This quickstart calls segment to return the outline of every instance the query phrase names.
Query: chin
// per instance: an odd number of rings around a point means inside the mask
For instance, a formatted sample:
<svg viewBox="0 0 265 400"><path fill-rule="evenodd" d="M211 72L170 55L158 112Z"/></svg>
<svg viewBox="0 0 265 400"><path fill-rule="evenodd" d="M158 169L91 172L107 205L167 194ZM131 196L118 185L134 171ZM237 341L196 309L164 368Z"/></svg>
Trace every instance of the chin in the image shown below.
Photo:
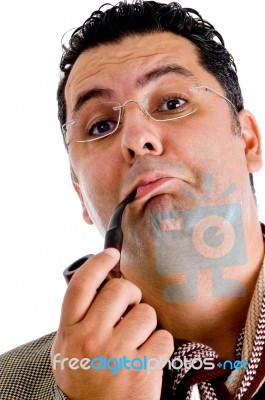
<svg viewBox="0 0 265 400"><path fill-rule="evenodd" d="M153 214L158 213L164 213L174 211L181 210L194 207L194 204L188 204L191 202L185 197L178 195L167 194L163 194L159 195L153 197L147 201L143 208L144 214L145 214L143 218L146 222L146 216L150 218Z"/></svg>

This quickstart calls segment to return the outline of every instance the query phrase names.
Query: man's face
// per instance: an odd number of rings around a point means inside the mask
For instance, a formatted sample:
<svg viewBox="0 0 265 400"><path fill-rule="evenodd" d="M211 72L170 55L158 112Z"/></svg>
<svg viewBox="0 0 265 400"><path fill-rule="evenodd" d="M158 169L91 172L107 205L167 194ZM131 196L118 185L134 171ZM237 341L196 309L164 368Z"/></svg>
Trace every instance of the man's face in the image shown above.
<svg viewBox="0 0 265 400"><path fill-rule="evenodd" d="M71 165L78 180L77 188L83 205L85 220L91 219L103 234L113 210L134 188L138 188L136 200L126 208L123 218L124 243L123 254L125 272L133 279L138 274L144 276L151 272L142 267L147 257L151 265L154 258L154 250L151 223L153 213L187 209L199 206L195 199L205 199L205 174L212 174L211 198L216 199L234 182L238 187L233 199L240 203L243 209L249 203L254 204L249 184L248 172L250 168L245 155L245 137L236 137L232 114L227 102L220 96L205 91L201 94L198 109L190 115L174 121L157 122L143 114L135 103L131 102L126 105L123 121L119 128L114 134L94 142L78 143L73 139L69 144L69 156ZM224 95L223 90L215 78L200 65L194 45L186 39L169 33L156 33L129 37L116 44L102 45L81 54L74 65L69 77L65 91L67 107L67 120L71 120L73 111L80 97L93 89L104 89L107 94L96 100L104 102L114 101L122 104L130 99L138 101L147 93L160 87L197 86L207 86ZM195 196L187 196L187 190ZM92 96L87 103L94 101ZM134 271L128 265L135 266Z"/></svg>

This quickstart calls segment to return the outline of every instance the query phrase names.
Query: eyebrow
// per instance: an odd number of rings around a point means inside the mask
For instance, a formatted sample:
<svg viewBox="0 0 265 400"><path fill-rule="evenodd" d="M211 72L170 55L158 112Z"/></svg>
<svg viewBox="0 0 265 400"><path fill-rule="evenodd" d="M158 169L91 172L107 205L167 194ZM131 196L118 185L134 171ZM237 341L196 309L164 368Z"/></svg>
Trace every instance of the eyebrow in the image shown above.
<svg viewBox="0 0 265 400"><path fill-rule="evenodd" d="M158 79L166 75L173 74L187 78L191 78L193 82L197 82L196 77L190 71L183 67L177 64L172 64L158 67L150 71L138 78L136 82L136 86L141 86L142 87L153 81ZM81 94L78 98L74 106L73 111L73 115L77 113L82 107L86 103L90 100L96 98L109 99L113 96L114 92L112 89L104 88L93 88Z"/></svg>
<svg viewBox="0 0 265 400"><path fill-rule="evenodd" d="M144 86L148 84L148 83L166 75L171 74L173 74L187 78L191 78L194 82L198 82L196 77L192 72L185 68L177 64L169 64L171 65L167 65L159 67L158 67L148 72L139 78L138 78L137 82L137 86Z"/></svg>
<svg viewBox="0 0 265 400"><path fill-rule="evenodd" d="M111 98L113 94L113 90L104 88L94 88L92 89L87 91L81 94L78 98L74 106L73 110L73 114L77 113L82 107L85 103L92 99L99 98L103 98L107 99Z"/></svg>

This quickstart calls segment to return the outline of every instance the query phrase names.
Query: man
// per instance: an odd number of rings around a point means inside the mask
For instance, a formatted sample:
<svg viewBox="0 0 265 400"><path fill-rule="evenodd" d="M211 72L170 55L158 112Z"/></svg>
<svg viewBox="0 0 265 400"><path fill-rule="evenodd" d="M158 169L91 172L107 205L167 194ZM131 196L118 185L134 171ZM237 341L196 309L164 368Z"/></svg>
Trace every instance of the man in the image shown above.
<svg viewBox="0 0 265 400"><path fill-rule="evenodd" d="M194 10L184 9L177 4L166 5L140 1L133 4L121 3L104 11L95 12L73 35L61 61L62 74L58 92L59 117L69 158L73 184L82 204L85 222L95 224L104 235L113 211L118 204L136 190L135 198L125 209L122 220L124 240L121 256L115 248L109 248L89 259L76 271L70 282L64 299L58 332L10 352L2 357L1 395L3 399L163 399L237 399L264 398L264 271L262 267L264 255L264 242L255 202L252 174L262 166L260 136L254 116L244 108L233 59L224 47L221 35ZM112 279L102 287L102 283L119 260L123 279Z"/></svg>

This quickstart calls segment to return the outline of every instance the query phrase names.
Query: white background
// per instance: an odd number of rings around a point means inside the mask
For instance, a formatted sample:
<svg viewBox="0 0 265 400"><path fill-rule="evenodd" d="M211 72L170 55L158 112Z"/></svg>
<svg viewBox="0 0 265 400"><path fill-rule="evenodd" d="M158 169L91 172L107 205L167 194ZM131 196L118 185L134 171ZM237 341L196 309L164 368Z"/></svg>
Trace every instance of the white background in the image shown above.
<svg viewBox="0 0 265 400"><path fill-rule="evenodd" d="M62 142L58 122L55 96L58 80L58 66L61 53L60 43L62 35L71 28L79 26L104 1L72 0L11 0L0 2L0 114L0 172L1 176L0 219L0 277L0 316L1 320L0 353L13 347L57 329L61 304L66 285L62 276L63 268L86 253L102 250L102 240L94 228L88 226L82 221L80 205L70 183L67 158ZM183 0L181 5L196 8L221 32L230 51L234 55L245 100L245 106L255 114L263 133L265 129L265 83L264 76L265 66L263 0L234 0L230 1L196 0ZM265 210L261 208L265 202L264 171L257 174L255 179L261 219L265 220Z"/></svg>

